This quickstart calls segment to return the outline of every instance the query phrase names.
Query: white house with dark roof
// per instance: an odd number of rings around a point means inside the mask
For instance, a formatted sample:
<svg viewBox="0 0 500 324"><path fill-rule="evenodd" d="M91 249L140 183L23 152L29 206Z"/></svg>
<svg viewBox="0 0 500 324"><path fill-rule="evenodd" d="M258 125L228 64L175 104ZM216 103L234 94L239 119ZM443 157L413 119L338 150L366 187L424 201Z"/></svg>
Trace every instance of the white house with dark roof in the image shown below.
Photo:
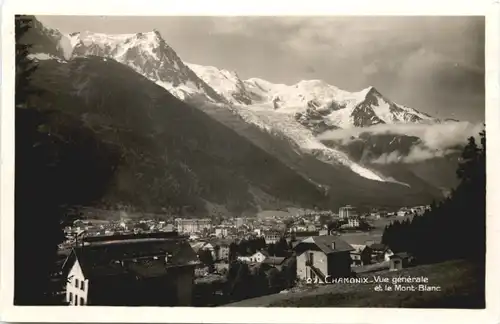
<svg viewBox="0 0 500 324"><path fill-rule="evenodd" d="M74 248L66 260L63 269L67 274L66 301L73 306L95 305L112 306L189 306L191 302L194 277L194 268L198 262L196 255L186 240L179 237L163 238L159 237L115 236L109 237L96 238L91 242L87 242L82 246Z"/></svg>
<svg viewBox="0 0 500 324"><path fill-rule="evenodd" d="M245 256L238 256L237 258L239 261L251 263L262 263L265 259L269 257L269 254L264 250L258 250L260 251L256 251L254 254Z"/></svg>
<svg viewBox="0 0 500 324"><path fill-rule="evenodd" d="M313 281L324 282L329 278L342 277L350 275L351 271L351 261L350 252L354 250L352 246L337 236L325 235L327 236L312 236L302 240L294 247L297 257L297 277L303 280L312 279Z"/></svg>
<svg viewBox="0 0 500 324"><path fill-rule="evenodd" d="M77 258L71 268L69 274L67 278L66 293L66 300L70 305L79 306L83 306L88 304L88 279L85 278L83 271Z"/></svg>

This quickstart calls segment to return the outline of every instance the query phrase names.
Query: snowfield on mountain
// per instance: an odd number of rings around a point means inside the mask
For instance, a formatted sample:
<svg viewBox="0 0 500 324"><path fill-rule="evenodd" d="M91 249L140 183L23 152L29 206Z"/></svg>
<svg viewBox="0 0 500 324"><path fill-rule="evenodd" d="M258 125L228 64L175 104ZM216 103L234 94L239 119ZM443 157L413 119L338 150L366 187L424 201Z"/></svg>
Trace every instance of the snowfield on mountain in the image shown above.
<svg viewBox="0 0 500 324"><path fill-rule="evenodd" d="M153 81L173 94L181 100L193 95L203 95L209 100L215 102L226 102L211 87L201 80L197 76L190 68L186 66L171 47L167 45L165 41L157 31L144 33L111 35L107 34L86 32L78 32L68 35L72 48L70 57L98 56L111 58L130 67L140 74Z"/></svg>
<svg viewBox="0 0 500 324"><path fill-rule="evenodd" d="M339 88L321 80L303 80L291 85L271 82L257 77L242 79L237 72L183 61L157 31L122 34L107 34L82 31L65 35L56 30L47 28L41 24L37 28L37 37L44 41L37 45L33 58L39 61L56 59L61 63L75 59L95 56L121 63L167 91L179 99L197 108L234 130L277 158L317 186L337 195L336 201L356 194L358 200L367 195L366 201L376 199L367 193L376 188L386 190L388 202L398 190L409 190L408 199L424 203L445 189L453 188L455 175L446 170L456 163L456 155L429 153L421 137L396 133L371 133L372 128L384 125L390 128L405 125L440 124L441 121L426 114L389 100L373 87L351 92ZM408 163L404 155L414 156L415 149L424 152L427 160ZM329 135L337 131L341 133L362 129L358 134L339 139ZM340 194L335 186L341 183L345 192ZM418 200L420 195L425 201Z"/></svg>

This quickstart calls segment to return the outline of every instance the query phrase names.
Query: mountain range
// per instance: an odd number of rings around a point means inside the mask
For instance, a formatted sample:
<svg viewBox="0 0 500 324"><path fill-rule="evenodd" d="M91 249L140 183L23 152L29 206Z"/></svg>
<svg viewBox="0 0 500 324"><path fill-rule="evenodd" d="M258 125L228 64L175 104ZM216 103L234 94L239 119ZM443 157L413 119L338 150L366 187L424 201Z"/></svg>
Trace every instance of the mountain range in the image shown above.
<svg viewBox="0 0 500 324"><path fill-rule="evenodd" d="M372 86L355 92L344 91L321 80L304 80L292 85L276 84L257 78L242 80L236 72L184 62L157 31L132 34L111 35L81 31L66 35L44 26L33 16L34 26L23 41L32 44L31 57L41 66L35 73L36 85L52 95L36 101L39 109L57 109L87 122L106 141L110 140L121 147L126 158L115 187L109 189L110 204L127 202L144 209L158 209L165 205L188 206L202 214L215 205L235 215L262 209L296 205L336 208L344 204L391 206L428 203L443 196L443 192L454 187L458 150L436 155L431 159L401 163L418 148L425 148L425 140L420 137L393 132L372 132L373 127L411 124L426 125L457 122L440 120L411 108L392 102ZM327 137L331 132L364 129L355 135L340 139ZM403 159L385 163L395 151ZM144 192L131 199L135 188L141 188Z"/></svg>

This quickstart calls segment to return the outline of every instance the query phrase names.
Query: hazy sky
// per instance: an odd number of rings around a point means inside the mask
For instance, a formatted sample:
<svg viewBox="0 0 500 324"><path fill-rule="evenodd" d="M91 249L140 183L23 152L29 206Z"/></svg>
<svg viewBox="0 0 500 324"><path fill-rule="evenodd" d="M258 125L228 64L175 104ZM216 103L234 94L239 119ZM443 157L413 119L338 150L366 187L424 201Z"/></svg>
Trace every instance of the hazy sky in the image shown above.
<svg viewBox="0 0 500 324"><path fill-rule="evenodd" d="M391 100L442 118L453 118L475 122L484 122L485 95L484 90L484 51L485 25L483 17L264 17L151 17L37 16L43 23L64 33L83 31L110 33L132 33L159 30L165 40L184 61L236 71L242 79L258 77L277 83L292 84L304 79L320 79L345 90L356 91L372 85Z"/></svg>

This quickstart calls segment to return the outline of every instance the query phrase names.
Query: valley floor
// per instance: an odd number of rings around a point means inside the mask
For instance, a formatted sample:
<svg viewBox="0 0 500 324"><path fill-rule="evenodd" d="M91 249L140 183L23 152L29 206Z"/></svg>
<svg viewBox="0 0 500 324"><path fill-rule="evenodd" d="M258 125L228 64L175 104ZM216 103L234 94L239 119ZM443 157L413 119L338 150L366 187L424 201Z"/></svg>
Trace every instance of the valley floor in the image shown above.
<svg viewBox="0 0 500 324"><path fill-rule="evenodd" d="M476 309L485 307L484 282L484 268L460 259L437 264L423 265L398 271L383 271L358 275L358 277L367 277L373 282L365 284L360 283L354 284L341 283L308 287L304 290L264 296L226 305L224 307L389 307L412 308L459 308ZM376 284L372 279L377 276L388 278L390 282L395 277L428 277L428 286L439 286L441 291L374 291ZM419 283L408 284L402 283L403 287L412 285L418 288ZM391 283L383 285L395 286Z"/></svg>

